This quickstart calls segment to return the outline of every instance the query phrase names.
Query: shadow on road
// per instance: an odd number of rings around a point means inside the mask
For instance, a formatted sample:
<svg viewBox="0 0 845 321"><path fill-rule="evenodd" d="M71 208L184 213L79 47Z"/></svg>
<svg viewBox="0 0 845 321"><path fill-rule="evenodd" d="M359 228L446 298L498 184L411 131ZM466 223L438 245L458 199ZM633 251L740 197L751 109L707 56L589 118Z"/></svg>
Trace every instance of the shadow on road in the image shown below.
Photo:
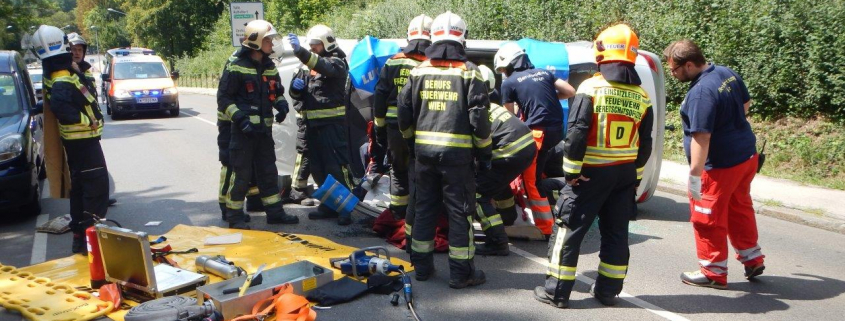
<svg viewBox="0 0 845 321"><path fill-rule="evenodd" d="M655 195L647 203L637 204L638 210L638 220L645 220L670 221L681 222L688 222L690 216L689 209L689 205L687 202L679 203L672 199Z"/></svg>
<svg viewBox="0 0 845 321"><path fill-rule="evenodd" d="M833 298L845 293L845 282L827 277L805 274L792 274L801 277L771 276L761 276L758 281L748 282L730 283L728 291L718 293L723 295L645 295L637 297L665 308L670 311L678 313L696 314L705 313L729 313L760 314L775 311L789 310L790 306L786 301L819 301Z"/></svg>
<svg viewBox="0 0 845 321"><path fill-rule="evenodd" d="M159 124L146 122L111 121L108 121L105 126L105 132L102 139L116 139L132 137L152 132L164 131L181 130L179 129L167 128Z"/></svg>

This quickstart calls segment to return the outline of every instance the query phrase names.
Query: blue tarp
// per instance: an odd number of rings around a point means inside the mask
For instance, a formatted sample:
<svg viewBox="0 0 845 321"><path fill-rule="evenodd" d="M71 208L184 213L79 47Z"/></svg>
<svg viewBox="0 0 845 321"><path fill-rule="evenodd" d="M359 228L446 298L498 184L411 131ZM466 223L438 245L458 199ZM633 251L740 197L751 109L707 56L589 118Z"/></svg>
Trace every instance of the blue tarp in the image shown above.
<svg viewBox="0 0 845 321"><path fill-rule="evenodd" d="M553 72L557 78L564 80L568 80L569 74L569 65L568 52L564 43L557 43L545 42L528 38L523 38L516 43L525 50L529 58L535 67L545 69ZM568 119L569 108L567 100L561 100L561 104L563 108L564 134L565 132Z"/></svg>
<svg viewBox="0 0 845 321"><path fill-rule="evenodd" d="M378 79L380 70L389 58L393 56L401 50L395 42L383 42L376 38L371 36L365 36L353 49L349 59L350 68L349 73L353 86L357 89L373 93Z"/></svg>

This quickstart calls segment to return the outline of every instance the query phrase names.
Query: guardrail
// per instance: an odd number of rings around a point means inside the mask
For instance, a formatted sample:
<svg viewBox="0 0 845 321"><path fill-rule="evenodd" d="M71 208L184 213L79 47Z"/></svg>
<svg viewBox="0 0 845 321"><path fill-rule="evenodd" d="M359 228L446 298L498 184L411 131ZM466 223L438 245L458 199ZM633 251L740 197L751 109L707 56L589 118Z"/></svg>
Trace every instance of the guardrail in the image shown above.
<svg viewBox="0 0 845 321"><path fill-rule="evenodd" d="M218 88L219 79L221 75L219 74L209 73L211 74L184 75L181 75L177 81L177 86L184 87L211 88Z"/></svg>

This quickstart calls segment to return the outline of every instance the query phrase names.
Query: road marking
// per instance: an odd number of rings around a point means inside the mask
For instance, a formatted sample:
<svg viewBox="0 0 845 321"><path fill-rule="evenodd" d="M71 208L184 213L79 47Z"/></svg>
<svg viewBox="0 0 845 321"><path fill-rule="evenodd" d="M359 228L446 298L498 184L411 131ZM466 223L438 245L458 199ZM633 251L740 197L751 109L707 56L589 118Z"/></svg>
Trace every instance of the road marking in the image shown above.
<svg viewBox="0 0 845 321"><path fill-rule="evenodd" d="M635 297L625 292L619 294L620 299L624 300L668 320L677 321L690 321L688 319ZM542 258L511 245L510 248L510 252L515 253L546 268L548 263L546 258ZM576 277L577 280L589 285L595 282L595 280L577 272Z"/></svg>
<svg viewBox="0 0 845 321"><path fill-rule="evenodd" d="M184 113L185 112L180 112L180 114L189 116L197 119L206 123L210 124L214 126L217 126L217 124L215 123L200 117L196 115L192 115Z"/></svg>
<svg viewBox="0 0 845 321"><path fill-rule="evenodd" d="M34 236L33 245L31 255L31 260L30 265L32 265L44 262L46 260L47 240L48 235L45 233L36 232ZM36 227L40 226L46 223L49 219L49 214L41 214L37 216Z"/></svg>

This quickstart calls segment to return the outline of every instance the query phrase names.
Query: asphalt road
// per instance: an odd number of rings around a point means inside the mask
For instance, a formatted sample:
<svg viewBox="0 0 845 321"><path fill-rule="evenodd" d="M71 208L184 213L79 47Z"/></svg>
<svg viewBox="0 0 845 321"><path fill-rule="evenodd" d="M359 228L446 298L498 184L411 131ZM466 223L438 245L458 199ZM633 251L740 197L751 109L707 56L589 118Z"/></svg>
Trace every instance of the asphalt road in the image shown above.
<svg viewBox="0 0 845 321"><path fill-rule="evenodd" d="M591 231L583 244L579 269L580 276L567 311L535 302L530 291L543 282L547 243L515 241L512 254L507 257L478 257L475 264L487 273L488 283L475 288L458 290L448 289L448 268L445 254L436 255L438 273L432 281L414 283L415 303L423 320L600 320L759 320L842 320L845 313L845 276L841 275L845 261L845 236L759 215L760 243L767 258L767 271L757 282L746 282L742 276L742 266L736 261L730 261L729 291L690 287L679 282L679 273L697 268L692 228L688 221L688 205L684 198L659 192L648 203L639 205L639 219L630 226L631 260L622 303L613 308L603 307L588 295L588 282L597 276L599 237L597 230ZM173 118L156 115L107 122L103 144L109 167L115 181L118 204L110 209L109 216L129 228L161 235L178 224L223 226L216 201L219 167L217 160L214 97L184 94L180 96L182 116ZM71 235L44 235L35 243L35 216L0 223L0 263L20 266L70 255ZM289 205L288 212L300 216L301 222L298 226L267 226L261 213L253 213L252 228L323 236L339 243L359 247L386 244L369 230L371 221L360 217L352 226L340 227L329 221L309 221L305 215L314 209ZM410 320L407 309L389 305L389 296L369 295L353 302L317 312L320 320ZM56 217L68 212L68 200L43 199L43 219ZM17 316L0 312L0 320L20 320ZM159 227L143 227L147 221L164 221ZM32 245L46 239L46 251ZM408 259L401 250L394 249L393 254Z"/></svg>

